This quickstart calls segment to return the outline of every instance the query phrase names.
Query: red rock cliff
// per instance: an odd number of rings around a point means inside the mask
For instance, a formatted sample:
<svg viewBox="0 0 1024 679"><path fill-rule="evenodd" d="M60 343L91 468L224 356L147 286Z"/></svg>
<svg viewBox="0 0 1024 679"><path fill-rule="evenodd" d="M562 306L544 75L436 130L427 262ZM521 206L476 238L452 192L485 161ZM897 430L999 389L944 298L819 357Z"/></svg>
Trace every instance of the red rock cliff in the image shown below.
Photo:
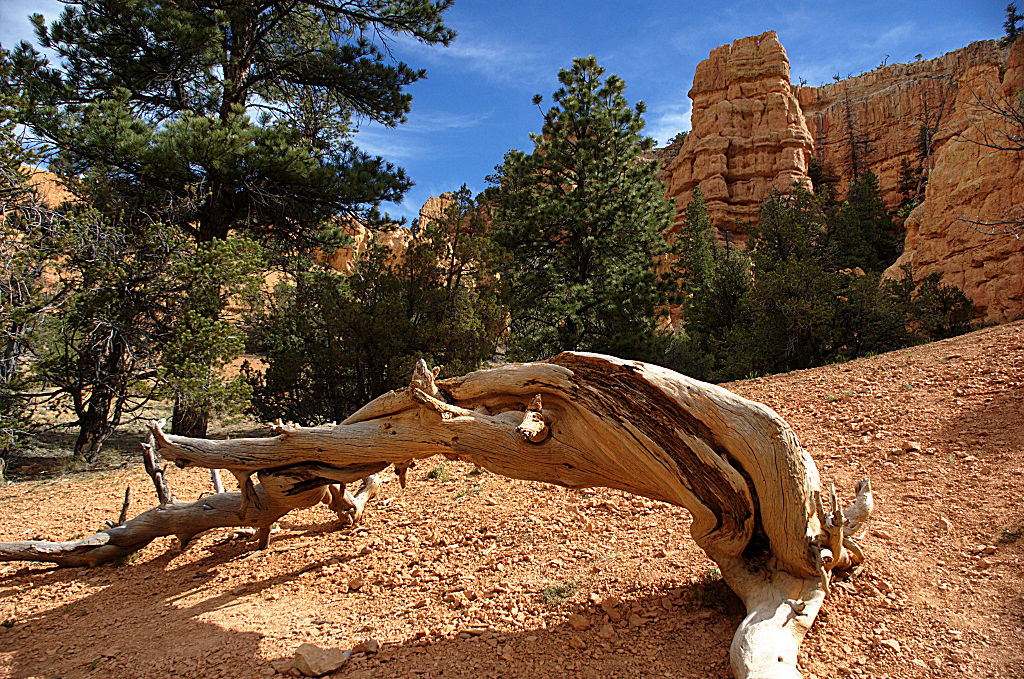
<svg viewBox="0 0 1024 679"><path fill-rule="evenodd" d="M923 125L932 128L925 167L928 178L923 202L908 216L905 252L895 267L910 262L918 276L938 271L945 281L962 287L988 321L1003 321L1024 315L1024 241L1008 236L990 236L964 220L995 221L1024 214L1024 167L1020 152L994 150L978 145L980 129L1001 124L977 104L995 91L1009 97L1024 88L1024 40L1017 40L1010 49L1000 49L994 41L981 41L934 59L881 67L864 74L821 87L800 87L789 84L789 59L773 31L718 47L698 66L690 94L693 103L692 130L675 157L665 162L664 175L670 197L677 199L677 223L696 185L702 187L714 225L737 234L736 221L756 220L759 203L772 191L787 191L796 183L808 187L807 166L813 156L838 177L841 192L856 168L874 170L890 208L899 204L898 175L903 159L919 164L919 134Z"/></svg>

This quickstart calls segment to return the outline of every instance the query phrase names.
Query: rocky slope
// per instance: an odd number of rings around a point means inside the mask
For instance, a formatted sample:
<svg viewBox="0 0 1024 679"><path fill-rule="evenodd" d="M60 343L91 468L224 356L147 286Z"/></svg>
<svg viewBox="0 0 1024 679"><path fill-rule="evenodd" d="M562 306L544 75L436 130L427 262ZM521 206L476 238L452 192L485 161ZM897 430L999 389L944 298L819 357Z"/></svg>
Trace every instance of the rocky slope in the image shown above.
<svg viewBox="0 0 1024 679"><path fill-rule="evenodd" d="M692 132L664 170L669 196L678 202L677 220L696 185L705 193L713 221L723 234L727 229L743 240L737 221L756 220L758 204L772 191L787 191L796 183L808 187L807 168L813 156L838 177L840 190L856 168L874 170L890 207L899 203L897 184L901 162L923 164L928 180L923 202L908 218L905 253L897 265L912 264L918 276L938 271L945 281L962 287L987 321L1004 321L1024 314L1024 241L987 234L965 219L984 222L1024 216L1024 167L1020 152L990 149L977 144L984 131L995 132L1003 123L978 104L995 96L1012 96L1024 87L1024 39L1003 50L993 41L982 41L934 59L880 67L864 74L817 88L790 84L788 56L772 31L716 48L697 68L690 96L693 102ZM922 125L932 129L926 159L919 158L919 135Z"/></svg>
<svg viewBox="0 0 1024 679"><path fill-rule="evenodd" d="M744 611L688 535L689 514L678 508L604 489L575 491L474 473L470 466L449 464L442 474L439 460L412 469L406 491L391 480L357 529L338 530L324 506L289 514L265 552L254 552L224 531L199 537L184 554L167 538L149 545L130 565L56 570L44 565L0 564L0 677L174 677L247 679L286 674L301 643L357 650L333 677L706 677L728 679L728 643ZM1015 679L1024 673L1022 589L1024 462L1024 321L928 345L841 364L725 385L741 395L767 403L790 423L823 476L847 494L859 477L870 476L876 496L875 517L865 544L866 568L839 582L803 645L801 665L805 678L952 679L983 677ZM122 466L72 476L20 481L0 488L0 540L81 535L118 516L126 483L132 484L132 515L156 503L132 444ZM205 471L170 467L168 476L178 497L193 499L210 484Z"/></svg>

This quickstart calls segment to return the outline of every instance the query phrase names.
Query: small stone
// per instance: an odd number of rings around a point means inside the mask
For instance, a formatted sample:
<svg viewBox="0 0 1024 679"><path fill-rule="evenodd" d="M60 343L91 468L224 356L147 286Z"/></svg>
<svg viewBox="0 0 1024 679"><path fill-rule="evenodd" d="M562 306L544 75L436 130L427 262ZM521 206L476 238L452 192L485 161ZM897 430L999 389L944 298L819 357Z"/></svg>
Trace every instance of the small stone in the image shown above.
<svg viewBox="0 0 1024 679"><path fill-rule="evenodd" d="M984 555L989 555L994 554L998 550L997 546L993 545L987 545L980 551Z"/></svg>
<svg viewBox="0 0 1024 679"><path fill-rule="evenodd" d="M364 579L360 576L355 576L348 581L348 587L350 591L358 591L362 587L364 583Z"/></svg>
<svg viewBox="0 0 1024 679"><path fill-rule="evenodd" d="M609 596L601 602L600 606L613 622L616 622L622 617L617 608L622 604L622 600L615 596Z"/></svg>
<svg viewBox="0 0 1024 679"><path fill-rule="evenodd" d="M943 663L939 656L935 656L928 661L928 666L932 668L937 670L941 668Z"/></svg>
<svg viewBox="0 0 1024 679"><path fill-rule="evenodd" d="M286 674L293 669L293 658L282 658L270 661L271 668L278 673L282 674Z"/></svg>
<svg viewBox="0 0 1024 679"><path fill-rule="evenodd" d="M877 587L872 584L868 583L864 588L863 593L867 595L873 597L883 597L882 593Z"/></svg>
<svg viewBox="0 0 1024 679"><path fill-rule="evenodd" d="M927 665L922 659L915 658L910 660L911 664L920 669L926 669Z"/></svg>
<svg viewBox="0 0 1024 679"><path fill-rule="evenodd" d="M590 627L590 623L589 619L579 614L575 613L570 615L568 621L572 628L577 631L584 631Z"/></svg>
<svg viewBox="0 0 1024 679"><path fill-rule="evenodd" d="M579 635L573 634L569 641L570 648L571 647L578 650L584 650L588 647L586 643Z"/></svg>
<svg viewBox="0 0 1024 679"><path fill-rule="evenodd" d="M995 562L987 558L983 557L977 561L976 567L980 570L987 569L995 565Z"/></svg>
<svg viewBox="0 0 1024 679"><path fill-rule="evenodd" d="M324 675L335 671L341 667L348 659L350 652L344 652L337 648L321 649L313 644L302 643L295 652L294 666L302 675L314 677Z"/></svg>
<svg viewBox="0 0 1024 679"><path fill-rule="evenodd" d="M352 653L359 653L376 654L380 649L380 645L378 641L371 637L359 643L352 649Z"/></svg>
<svg viewBox="0 0 1024 679"><path fill-rule="evenodd" d="M894 639L885 639L880 641L880 645L884 646L890 649L895 653L899 654L901 650L900 644Z"/></svg>
<svg viewBox="0 0 1024 679"><path fill-rule="evenodd" d="M912 440L907 440L902 443L901 448L904 452L921 452L921 447L920 443Z"/></svg>
<svg viewBox="0 0 1024 679"><path fill-rule="evenodd" d="M891 540L893 539L891 534L883 530L879 529L873 529L870 533L874 536L884 540Z"/></svg>
<svg viewBox="0 0 1024 679"><path fill-rule="evenodd" d="M599 637L605 640L611 640L615 635L615 631L612 625L605 623L597 633Z"/></svg>
<svg viewBox="0 0 1024 679"><path fill-rule="evenodd" d="M939 521L940 527L943 530L947 533L951 532L953 527L951 522L945 517L939 517Z"/></svg>
<svg viewBox="0 0 1024 679"><path fill-rule="evenodd" d="M629 627L634 628L641 626L643 623L643 619L639 615L635 614L630 615L629 620Z"/></svg>

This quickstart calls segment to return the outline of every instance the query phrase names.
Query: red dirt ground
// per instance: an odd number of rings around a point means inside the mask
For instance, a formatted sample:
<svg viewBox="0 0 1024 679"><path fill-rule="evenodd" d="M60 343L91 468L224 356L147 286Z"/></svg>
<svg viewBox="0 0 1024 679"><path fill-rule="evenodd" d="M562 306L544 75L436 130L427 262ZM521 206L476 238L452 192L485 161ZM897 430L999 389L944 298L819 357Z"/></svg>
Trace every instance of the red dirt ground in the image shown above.
<svg viewBox="0 0 1024 679"><path fill-rule="evenodd" d="M337 531L325 506L288 515L266 552L256 552L224 531L205 535L180 554L171 538L154 542L129 565L67 570L32 564L0 564L0 677L273 677L302 641L348 649L371 637L382 644L378 653L356 652L335 677L729 677L727 649L743 609L688 537L687 511L605 489L575 491L509 480L448 462L447 479L429 477L431 461L412 470L407 491L390 480L358 529ZM865 545L867 568L839 583L803 645L801 664L806 677L1024 677L1022 566L1024 519L1024 321L937 343L843 364L725 385L741 395L769 404L793 426L827 482L832 481L848 500L859 477L872 478L877 511ZM118 514L125 484L133 485L132 515L155 504L150 483L135 461L118 469L10 484L0 489L0 540L65 539L90 533ZM195 498L208 484L205 471L174 471L169 478L178 497Z"/></svg>

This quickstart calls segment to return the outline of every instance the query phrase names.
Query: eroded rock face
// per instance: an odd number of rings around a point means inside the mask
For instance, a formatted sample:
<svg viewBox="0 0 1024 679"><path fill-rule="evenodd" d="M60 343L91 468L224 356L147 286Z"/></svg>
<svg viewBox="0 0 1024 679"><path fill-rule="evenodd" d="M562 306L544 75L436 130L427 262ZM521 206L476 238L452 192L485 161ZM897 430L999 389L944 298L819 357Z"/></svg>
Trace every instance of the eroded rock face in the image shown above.
<svg viewBox="0 0 1024 679"><path fill-rule="evenodd" d="M773 31L718 47L698 66L690 94L693 104L692 131L675 156L665 162L664 174L669 196L677 201L677 225L696 185L705 193L710 217L724 238L727 229L741 244L745 239L736 221L756 221L759 204L773 191L787 192L796 184L809 187L808 164L814 156L839 179L837 189L842 193L855 170L871 169L877 176L887 204L894 209L902 199L897 189L901 162L923 165L928 176L924 200L908 217L905 253L889 272L897 273L901 264L912 263L917 277L939 271L944 281L962 287L987 321L1004 321L1024 315L1024 240L987 234L963 220L994 221L1024 216L1024 166L1020 152L992 150L971 142L981 140L981 130L1001 124L977 104L996 91L1007 97L1024 88L1024 39L1005 50L992 41L981 41L934 59L880 67L864 74L819 87L791 86L788 57ZM921 159L919 142L922 125L932 129L926 160Z"/></svg>
<svg viewBox="0 0 1024 679"><path fill-rule="evenodd" d="M854 173L854 167L872 170L878 177L887 205L896 206L900 201L897 188L900 165L905 160L915 165L922 164L921 130L924 125L931 129L926 172L934 169L938 151L964 131L968 124L966 113L977 94L983 93L985 85L975 79L979 71L997 72L1005 63L1006 57L993 40L977 42L934 59L884 66L860 75L823 86L795 88L809 130L814 139L814 153L840 180L840 192Z"/></svg>
<svg viewBox="0 0 1024 679"><path fill-rule="evenodd" d="M948 139L936 152L924 200L908 217L904 254L887 273L894 273L902 263L912 264L916 274L940 273L944 281L961 287L978 308L986 322L1003 322L1024 316L1024 229L1013 235L999 232L1005 228L980 226L967 221L992 222L1024 218L1024 152L992 149L978 143L984 140L985 133L996 139L1007 124L978 106L977 96L989 97L989 92L1012 98L1024 88L1024 40L1018 39L1002 61L972 61L962 72Z"/></svg>
<svg viewBox="0 0 1024 679"><path fill-rule="evenodd" d="M693 103L692 129L677 156L666 164L664 174L669 196L677 201L677 223L682 221L682 210L689 201L695 187L699 186L705 197L711 219L720 230L733 229L734 240L744 241L742 229L735 229L736 222L755 221L761 200L772 191L789 191L795 183L810 188L806 171L813 147L812 138L789 80L789 60L774 31L757 36L743 38L717 48L698 66L690 94Z"/></svg>

